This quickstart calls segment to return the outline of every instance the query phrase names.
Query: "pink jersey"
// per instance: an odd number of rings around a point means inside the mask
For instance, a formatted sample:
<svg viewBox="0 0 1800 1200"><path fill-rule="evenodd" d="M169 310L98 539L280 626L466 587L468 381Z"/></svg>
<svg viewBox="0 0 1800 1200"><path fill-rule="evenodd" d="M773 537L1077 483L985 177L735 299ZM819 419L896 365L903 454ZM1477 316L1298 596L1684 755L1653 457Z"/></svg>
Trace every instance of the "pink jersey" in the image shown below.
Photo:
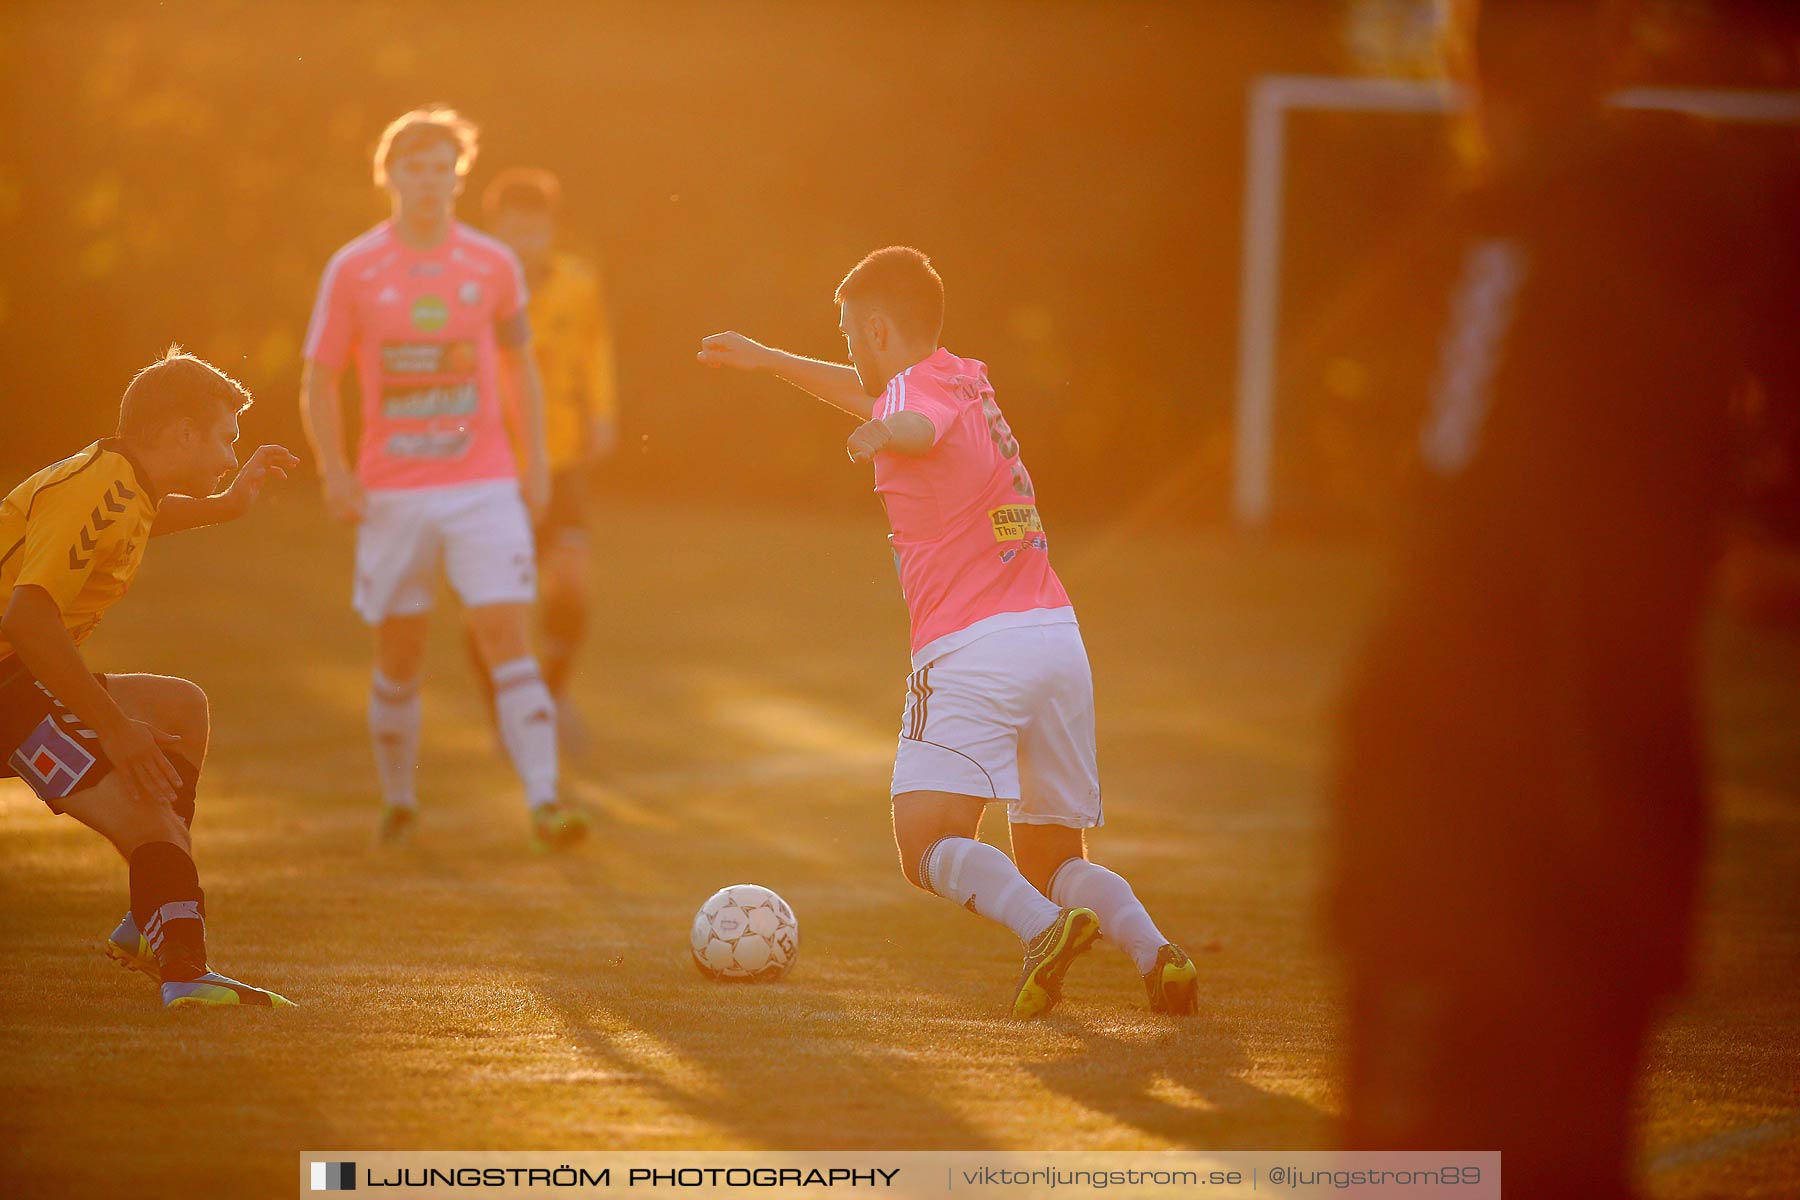
<svg viewBox="0 0 1800 1200"><path fill-rule="evenodd" d="M353 352L358 363L364 417L357 472L366 489L411 489L516 477L514 458L503 421L497 348L528 343L523 274L516 256L503 243L458 223L438 246L423 251L408 247L385 222L338 250L325 269L305 343L305 356L327 372L340 372Z"/></svg>
<svg viewBox="0 0 1800 1200"><path fill-rule="evenodd" d="M983 362L958 358L943 348L895 377L873 405L872 418L883 418L904 411L926 416L935 430L932 448L918 457L886 452L875 457L875 485L885 504L910 621L913 662L916 667L995 628L1074 621L1069 598L1050 564L1047 539L1037 510L1031 480L1021 460L1018 445L999 408Z"/></svg>

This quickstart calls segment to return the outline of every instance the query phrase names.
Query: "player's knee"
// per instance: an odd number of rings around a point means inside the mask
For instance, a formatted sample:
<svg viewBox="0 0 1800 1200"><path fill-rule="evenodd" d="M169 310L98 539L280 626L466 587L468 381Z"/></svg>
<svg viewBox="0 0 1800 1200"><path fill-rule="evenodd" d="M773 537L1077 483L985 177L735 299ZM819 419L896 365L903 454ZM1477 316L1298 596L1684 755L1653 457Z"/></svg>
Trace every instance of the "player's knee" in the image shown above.
<svg viewBox="0 0 1800 1200"><path fill-rule="evenodd" d="M157 717L151 722L165 731L180 736L182 749L194 760L203 758L210 731L210 709L207 695L199 685L184 679L172 679L163 688L159 700Z"/></svg>
<svg viewBox="0 0 1800 1200"><path fill-rule="evenodd" d="M545 601L581 603L585 601L588 586L587 557L584 547L562 544L544 558L541 564L541 585Z"/></svg>
<svg viewBox="0 0 1800 1200"><path fill-rule="evenodd" d="M508 604L471 610L469 621L478 646L488 666L503 663L528 655L531 651L529 634L528 607Z"/></svg>
<svg viewBox="0 0 1800 1200"><path fill-rule="evenodd" d="M389 618L378 627L376 637L376 652L377 666L388 679L398 682L415 680L421 674L425 652L428 623L420 617Z"/></svg>
<svg viewBox="0 0 1800 1200"><path fill-rule="evenodd" d="M946 837L964 836L938 828L900 831L897 840L901 868L904 876L910 884L928 892L932 891L924 881L925 873L924 863L931 850Z"/></svg>
<svg viewBox="0 0 1800 1200"><path fill-rule="evenodd" d="M920 868L923 848L901 845L899 849L899 862L903 876L911 885L922 890L927 890L921 879Z"/></svg>
<svg viewBox="0 0 1800 1200"><path fill-rule="evenodd" d="M584 630L586 617L586 605L584 596L575 591L546 589L542 619L543 632L549 637L567 643L578 642Z"/></svg>

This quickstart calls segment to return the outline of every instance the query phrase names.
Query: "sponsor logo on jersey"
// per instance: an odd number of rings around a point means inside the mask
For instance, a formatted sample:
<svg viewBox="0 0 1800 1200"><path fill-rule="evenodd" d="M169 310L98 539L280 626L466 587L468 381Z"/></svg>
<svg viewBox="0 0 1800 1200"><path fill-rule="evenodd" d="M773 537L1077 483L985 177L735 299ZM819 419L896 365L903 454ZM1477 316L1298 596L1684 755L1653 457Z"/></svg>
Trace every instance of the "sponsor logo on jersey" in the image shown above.
<svg viewBox="0 0 1800 1200"><path fill-rule="evenodd" d="M470 280L462 283L458 291L458 299L466 306L473 306L478 304L482 297L482 288L478 282Z"/></svg>
<svg viewBox="0 0 1800 1200"><path fill-rule="evenodd" d="M435 332L443 328L449 317L449 307L442 298L433 294L424 294L414 300L410 314L413 325L424 332Z"/></svg>
<svg viewBox="0 0 1800 1200"><path fill-rule="evenodd" d="M474 343L467 339L448 342L385 342L381 348L382 369L389 374L442 374L465 375L473 372L477 363Z"/></svg>
<svg viewBox="0 0 1800 1200"><path fill-rule="evenodd" d="M422 419L446 416L462 416L474 413L478 409L479 392L475 383L470 381L441 387L398 389L385 391L382 397L382 414L389 419Z"/></svg>
<svg viewBox="0 0 1800 1200"><path fill-rule="evenodd" d="M397 458L441 460L460 459L467 454L472 444L472 436L466 428L451 431L395 434L386 439L385 450L391 456Z"/></svg>
<svg viewBox="0 0 1800 1200"><path fill-rule="evenodd" d="M382 289L377 297L377 303L383 305L392 305L398 303L400 296L399 290L391 284Z"/></svg>
<svg viewBox="0 0 1800 1200"><path fill-rule="evenodd" d="M1030 534L1041 534L1042 529L1041 518L1034 505L1014 505L992 509L989 514L996 540L1000 542L1024 540Z"/></svg>

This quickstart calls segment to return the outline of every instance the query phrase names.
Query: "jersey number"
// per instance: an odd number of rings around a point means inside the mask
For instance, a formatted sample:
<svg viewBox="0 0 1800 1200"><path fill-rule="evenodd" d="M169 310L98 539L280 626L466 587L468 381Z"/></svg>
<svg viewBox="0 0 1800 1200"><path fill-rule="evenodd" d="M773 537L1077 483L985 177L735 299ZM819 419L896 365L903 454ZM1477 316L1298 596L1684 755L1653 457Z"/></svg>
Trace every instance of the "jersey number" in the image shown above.
<svg viewBox="0 0 1800 1200"><path fill-rule="evenodd" d="M981 405L990 438L1004 459L1011 460L1012 485L1016 494L1025 497L1034 497L1034 491L1028 471L1018 457L1020 447L991 392L982 395Z"/></svg>

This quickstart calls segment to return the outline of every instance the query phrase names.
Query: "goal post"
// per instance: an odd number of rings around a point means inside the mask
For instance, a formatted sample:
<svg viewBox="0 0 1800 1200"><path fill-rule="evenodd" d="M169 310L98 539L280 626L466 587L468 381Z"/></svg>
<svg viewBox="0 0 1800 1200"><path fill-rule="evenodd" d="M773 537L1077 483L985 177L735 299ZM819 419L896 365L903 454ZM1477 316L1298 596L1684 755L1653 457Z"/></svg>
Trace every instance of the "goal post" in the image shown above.
<svg viewBox="0 0 1800 1200"><path fill-rule="evenodd" d="M1233 510L1240 525L1256 528L1267 523L1273 504L1272 476L1285 187L1287 115L1295 110L1382 113L1454 113L1467 103L1467 91L1449 83L1393 79L1302 75L1266 75L1253 81L1247 106L1235 412ZM1678 112L1727 122L1800 123L1800 91L1642 87L1615 92L1609 102L1620 107Z"/></svg>

